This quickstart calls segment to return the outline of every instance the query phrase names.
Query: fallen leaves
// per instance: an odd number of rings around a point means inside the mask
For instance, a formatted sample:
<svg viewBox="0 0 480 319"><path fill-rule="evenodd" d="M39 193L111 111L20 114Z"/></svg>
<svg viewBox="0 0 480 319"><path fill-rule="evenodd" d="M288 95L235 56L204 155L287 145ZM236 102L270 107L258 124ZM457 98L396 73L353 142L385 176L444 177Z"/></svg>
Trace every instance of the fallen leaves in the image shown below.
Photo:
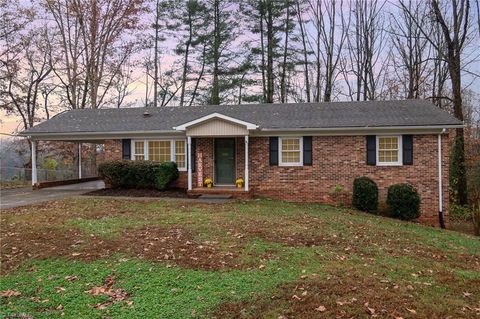
<svg viewBox="0 0 480 319"><path fill-rule="evenodd" d="M110 298L107 302L96 304L93 308L100 309L104 309L113 304L118 302L125 301L128 306L132 305L133 301L126 300L130 295L124 290L120 288L113 288L113 286L116 282L115 276L109 276L105 278L103 286L96 286L85 292L91 294L95 296L102 295L108 296Z"/></svg>
<svg viewBox="0 0 480 319"><path fill-rule="evenodd" d="M406 309L407 311L413 314L417 314L417 311L413 309L407 308Z"/></svg>
<svg viewBox="0 0 480 319"><path fill-rule="evenodd" d="M321 305L316 308L314 309L317 311L321 312L325 312L327 310L325 306Z"/></svg>
<svg viewBox="0 0 480 319"><path fill-rule="evenodd" d="M21 296L21 292L20 292L16 290L7 290L3 291L0 291L0 295L1 297L5 297L9 298L7 297L17 296Z"/></svg>

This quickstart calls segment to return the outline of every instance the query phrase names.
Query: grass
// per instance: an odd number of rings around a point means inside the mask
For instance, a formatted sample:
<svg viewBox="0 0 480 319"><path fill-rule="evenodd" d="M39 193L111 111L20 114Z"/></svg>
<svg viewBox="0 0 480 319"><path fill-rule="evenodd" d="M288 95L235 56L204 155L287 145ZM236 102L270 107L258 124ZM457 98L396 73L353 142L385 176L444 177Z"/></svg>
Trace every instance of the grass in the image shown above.
<svg viewBox="0 0 480 319"><path fill-rule="evenodd" d="M14 292L18 295L1 296L0 317L26 314L35 318L212 318L277 318L281 316L298 318L329 317L441 317L476 318L480 315L480 244L479 238L450 231L445 231L329 206L312 204L295 204L270 200L256 200L219 205L214 205L177 201L129 201L105 199L77 199L51 202L39 205L7 210L1 216L2 274L0 289L1 293ZM100 294L91 293L94 288L103 288Z"/></svg>

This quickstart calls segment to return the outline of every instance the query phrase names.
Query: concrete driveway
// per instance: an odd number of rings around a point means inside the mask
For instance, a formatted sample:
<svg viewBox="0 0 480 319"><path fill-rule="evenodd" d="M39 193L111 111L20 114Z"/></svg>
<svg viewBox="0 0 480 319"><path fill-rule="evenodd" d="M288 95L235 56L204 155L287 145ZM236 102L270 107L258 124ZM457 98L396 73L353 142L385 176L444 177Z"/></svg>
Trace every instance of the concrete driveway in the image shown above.
<svg viewBox="0 0 480 319"><path fill-rule="evenodd" d="M35 190L35 191L30 188L24 188L0 190L0 209L12 208L21 206L34 204L42 202L76 196L95 190L104 188L104 184L103 181L92 181L83 183L60 186Z"/></svg>

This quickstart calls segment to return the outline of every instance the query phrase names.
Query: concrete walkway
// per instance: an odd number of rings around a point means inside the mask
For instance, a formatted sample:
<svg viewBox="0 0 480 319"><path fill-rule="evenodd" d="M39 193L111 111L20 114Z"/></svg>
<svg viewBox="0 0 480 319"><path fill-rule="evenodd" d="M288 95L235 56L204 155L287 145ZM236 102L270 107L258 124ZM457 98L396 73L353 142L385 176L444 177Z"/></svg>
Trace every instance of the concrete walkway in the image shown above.
<svg viewBox="0 0 480 319"><path fill-rule="evenodd" d="M92 181L83 183L60 186L35 190L35 191L30 188L23 188L0 190L0 209L12 208L21 206L34 204L52 200L62 199L64 198L76 196L95 190L104 188L104 184L103 181Z"/></svg>
<svg viewBox="0 0 480 319"><path fill-rule="evenodd" d="M103 189L105 186L103 181L94 181L82 183L46 188L34 191L30 188L23 188L0 190L0 210L3 209L12 208L39 203L47 201L79 196L94 190ZM132 197L110 196L87 196L93 198L105 198L118 199L141 200L163 200L186 201L203 203L222 204L232 201L232 199L226 197L216 196L195 199L187 198L152 197Z"/></svg>

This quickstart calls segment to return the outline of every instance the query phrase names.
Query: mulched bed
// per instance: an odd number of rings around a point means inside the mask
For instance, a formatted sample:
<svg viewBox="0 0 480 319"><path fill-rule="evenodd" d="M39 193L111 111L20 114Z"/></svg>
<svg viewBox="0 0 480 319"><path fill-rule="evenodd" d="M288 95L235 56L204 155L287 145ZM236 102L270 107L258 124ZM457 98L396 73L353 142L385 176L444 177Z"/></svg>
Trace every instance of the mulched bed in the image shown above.
<svg viewBox="0 0 480 319"><path fill-rule="evenodd" d="M106 189L102 189L89 192L83 195L90 196L100 196L137 197L166 197L183 198L187 198L198 197L194 196L188 195L185 189L177 188L173 188L168 190L162 191L157 190L153 189L135 189L113 188L108 188Z"/></svg>

